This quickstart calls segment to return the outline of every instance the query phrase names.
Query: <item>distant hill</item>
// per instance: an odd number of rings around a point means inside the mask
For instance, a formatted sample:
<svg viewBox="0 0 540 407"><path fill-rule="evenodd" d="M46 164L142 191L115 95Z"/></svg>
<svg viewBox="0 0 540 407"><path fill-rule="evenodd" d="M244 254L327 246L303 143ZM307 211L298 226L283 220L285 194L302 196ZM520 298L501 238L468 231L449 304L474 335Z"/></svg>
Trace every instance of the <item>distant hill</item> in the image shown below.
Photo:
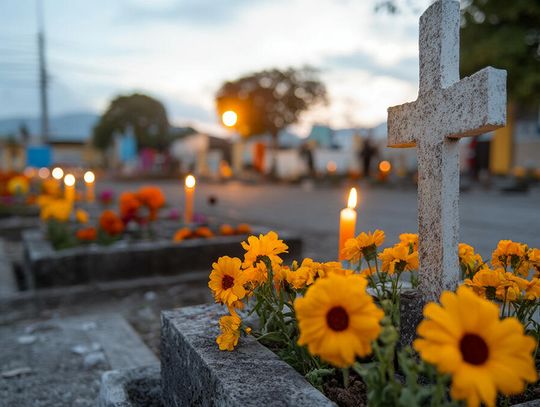
<svg viewBox="0 0 540 407"><path fill-rule="evenodd" d="M50 132L52 141L86 141L91 137L92 131L99 118L97 114L85 112L80 113L73 113L54 116L50 118ZM0 139L8 137L10 135L17 135L19 131L19 127L23 124L25 124L31 135L38 135L40 131L40 118L17 117L11 118L0 119Z"/></svg>

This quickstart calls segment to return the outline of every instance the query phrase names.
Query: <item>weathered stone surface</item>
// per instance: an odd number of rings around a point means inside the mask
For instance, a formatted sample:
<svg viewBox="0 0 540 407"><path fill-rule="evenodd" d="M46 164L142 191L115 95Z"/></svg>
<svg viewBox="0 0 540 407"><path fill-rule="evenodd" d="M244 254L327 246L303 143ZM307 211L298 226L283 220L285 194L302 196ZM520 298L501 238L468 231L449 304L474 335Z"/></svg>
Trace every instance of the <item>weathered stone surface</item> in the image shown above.
<svg viewBox="0 0 540 407"><path fill-rule="evenodd" d="M418 147L418 214L419 232L420 290L425 301L437 300L444 289L456 289L459 276L458 258L457 254L459 238L459 159L458 140L462 137L478 135L504 126L506 119L506 72L489 67L459 81L459 29L460 21L459 2L452 0L439 0L432 4L420 18L420 81L419 96L416 101L388 108L388 146L393 147Z"/></svg>
<svg viewBox="0 0 540 407"><path fill-rule="evenodd" d="M39 227L40 221L37 212L35 217L26 217L16 216L8 217L4 218L0 217L0 237L9 240L17 241L22 238L22 234L25 230L34 229Z"/></svg>
<svg viewBox="0 0 540 407"><path fill-rule="evenodd" d="M167 407L196 406L331 406L335 405L305 380L302 376L253 338L241 338L241 342L234 352L219 352L215 339L219 332L218 320L224 313L221 307L213 304L162 312L162 340L161 359L163 402Z"/></svg>
<svg viewBox="0 0 540 407"><path fill-rule="evenodd" d="M140 391L148 392L147 396L152 399L153 404L157 404L159 399L161 399L160 368L159 362L155 364L132 369L116 370L105 372L101 378L101 384L98 402L98 407L134 407L141 404L130 399L129 391L131 386L145 387ZM149 405L148 399L145 405Z"/></svg>
<svg viewBox="0 0 540 407"><path fill-rule="evenodd" d="M0 298L5 297L17 292L17 286L12 265L5 251L4 245L4 241L0 238Z"/></svg>
<svg viewBox="0 0 540 407"><path fill-rule="evenodd" d="M402 291L400 297L400 332L399 347L411 346L416 336L416 329L423 318L423 309L425 304L419 291L412 289L407 289Z"/></svg>
<svg viewBox="0 0 540 407"><path fill-rule="evenodd" d="M177 243L167 240L133 242L129 243L121 241L110 246L88 245L57 251L52 246L48 240L44 239L41 231L33 230L24 233L25 265L25 274L31 287L37 288L83 284L91 282L121 280L154 276L169 276L195 270L210 270L212 264L219 257L224 255L241 257L244 251L240 243L246 236L219 236L209 239L195 239ZM280 237L285 240L289 247L288 259L301 257L302 244L301 239L287 232L279 232Z"/></svg>
<svg viewBox="0 0 540 407"><path fill-rule="evenodd" d="M0 327L0 376L6 372L8 377L0 378L0 406L95 406L99 391L99 380L103 372L113 369L121 369L132 368L143 363L158 364L157 359L139 339L134 332L118 314L90 315L82 317L49 320L32 323L25 322L14 325ZM20 339L24 337L35 337L34 341ZM95 363L84 363L92 358Z"/></svg>

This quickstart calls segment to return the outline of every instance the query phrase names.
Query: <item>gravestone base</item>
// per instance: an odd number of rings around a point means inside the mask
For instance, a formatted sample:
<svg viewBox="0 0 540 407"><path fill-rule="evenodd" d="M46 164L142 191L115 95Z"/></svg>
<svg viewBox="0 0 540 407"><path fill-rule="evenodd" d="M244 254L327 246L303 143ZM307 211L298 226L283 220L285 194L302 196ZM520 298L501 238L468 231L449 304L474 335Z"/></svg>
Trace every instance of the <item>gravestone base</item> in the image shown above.
<svg viewBox="0 0 540 407"><path fill-rule="evenodd" d="M423 318L423 309L425 305L419 291L414 289L405 289L400 294L400 337L398 346L401 348L408 346L412 346L413 341L416 337L416 331L417 327Z"/></svg>
<svg viewBox="0 0 540 407"><path fill-rule="evenodd" d="M165 407L196 406L265 406L265 405L306 407L335 405L310 384L297 372L274 354L251 337L242 337L238 346L233 352L220 351L216 343L216 338L219 333L218 319L226 313L219 305L204 305L162 312L162 326L161 369L163 400Z"/></svg>

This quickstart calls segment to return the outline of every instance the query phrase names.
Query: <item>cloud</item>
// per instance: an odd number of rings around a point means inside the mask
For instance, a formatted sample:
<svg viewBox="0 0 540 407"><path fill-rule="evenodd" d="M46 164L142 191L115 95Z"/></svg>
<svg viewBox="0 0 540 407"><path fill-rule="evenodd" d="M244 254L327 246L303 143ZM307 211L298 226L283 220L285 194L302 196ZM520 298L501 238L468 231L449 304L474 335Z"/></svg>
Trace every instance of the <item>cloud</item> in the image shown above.
<svg viewBox="0 0 540 407"><path fill-rule="evenodd" d="M249 0L181 0L172 2L155 2L150 4L147 2L135 2L129 5L122 13L121 20L139 23L166 22L174 22L183 21L194 25L203 24L207 25L214 24L225 24L233 20L241 14L248 8L254 6L255 4L259 5L268 0L261 0L257 1Z"/></svg>
<svg viewBox="0 0 540 407"><path fill-rule="evenodd" d="M325 58L324 65L332 69L360 70L368 72L375 76L385 76L414 83L418 81L418 57L414 56L401 58L397 62L389 64L384 64L379 62L371 55L363 51L355 51L350 53L333 55Z"/></svg>

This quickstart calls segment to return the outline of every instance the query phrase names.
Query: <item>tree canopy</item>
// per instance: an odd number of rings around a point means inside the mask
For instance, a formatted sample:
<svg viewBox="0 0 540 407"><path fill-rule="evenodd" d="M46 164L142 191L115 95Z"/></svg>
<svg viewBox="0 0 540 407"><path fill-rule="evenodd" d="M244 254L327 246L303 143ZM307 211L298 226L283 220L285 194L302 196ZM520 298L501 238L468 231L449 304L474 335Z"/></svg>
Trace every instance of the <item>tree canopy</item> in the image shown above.
<svg viewBox="0 0 540 407"><path fill-rule="evenodd" d="M462 15L461 44L462 49L461 58L461 70L463 75L469 75L488 65L507 70L508 74L508 93L510 98L518 103L536 107L540 102L540 2L536 0L468 0L463 2Z"/></svg>
<svg viewBox="0 0 540 407"><path fill-rule="evenodd" d="M461 34L461 75L467 76L487 66L493 66L497 68L506 69L508 73L508 82L507 86L510 99L519 104L534 108L540 103L540 2L536 0L461 0L462 21ZM385 10L393 14L399 13L405 7L419 12L430 4L430 0L379 0L375 10Z"/></svg>
<svg viewBox="0 0 540 407"><path fill-rule="evenodd" d="M232 110L238 115L238 121L234 127L242 136L246 137L268 133L276 137L280 130L291 124L297 122L301 114L316 104L326 102L327 98L326 87L318 78L317 72L311 68L296 69L290 68L284 71L276 69L260 71L223 84L216 94L216 100L217 110L220 117L225 111Z"/></svg>
<svg viewBox="0 0 540 407"><path fill-rule="evenodd" d="M93 133L93 141L95 146L103 150L109 147L113 141L113 135L117 132L124 132L132 126L139 148L149 147L161 150L166 147L168 138L169 124L165 108L159 101L151 97L140 94L133 94L126 96L120 96L114 99L95 127Z"/></svg>

